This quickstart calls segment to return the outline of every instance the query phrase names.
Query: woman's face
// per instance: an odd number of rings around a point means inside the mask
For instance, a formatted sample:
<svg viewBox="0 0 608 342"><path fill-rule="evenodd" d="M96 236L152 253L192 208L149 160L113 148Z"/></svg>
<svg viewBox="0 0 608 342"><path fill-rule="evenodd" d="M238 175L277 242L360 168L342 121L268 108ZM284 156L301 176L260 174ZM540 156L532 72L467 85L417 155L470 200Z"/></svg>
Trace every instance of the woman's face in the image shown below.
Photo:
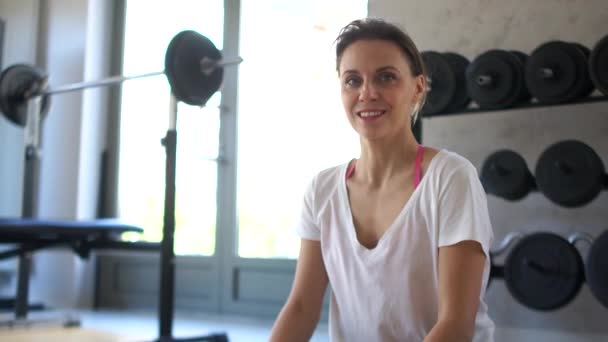
<svg viewBox="0 0 608 342"><path fill-rule="evenodd" d="M409 66L409 62L399 47L395 43L384 40L360 40L351 44L344 50L339 65L339 75L341 83L341 93L343 105L350 123L360 136L367 139L376 139L411 132L411 114L415 106L421 99L425 86L423 76L413 77Z"/></svg>

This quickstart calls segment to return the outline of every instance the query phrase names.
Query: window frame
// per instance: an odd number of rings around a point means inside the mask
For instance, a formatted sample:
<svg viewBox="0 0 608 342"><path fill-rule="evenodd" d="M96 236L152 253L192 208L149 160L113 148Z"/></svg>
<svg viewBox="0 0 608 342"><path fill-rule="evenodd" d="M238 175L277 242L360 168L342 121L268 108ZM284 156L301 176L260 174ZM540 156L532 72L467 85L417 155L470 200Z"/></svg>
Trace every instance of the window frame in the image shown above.
<svg viewBox="0 0 608 342"><path fill-rule="evenodd" d="M216 243L215 254L211 256L176 256L176 310L199 310L214 313L229 313L273 317L279 313L291 288L296 262L291 259L249 259L238 256L237 187L238 105L238 68L226 68L222 87L218 163ZM97 256L96 308L152 308L157 305L158 293L159 255L155 253L104 251ZM109 187L104 196L102 213L106 216L117 215L118 191L118 155L119 151L121 87L112 88L108 131L109 153L108 181ZM240 0L224 0L224 30L223 55L228 56L239 56ZM115 1L113 41L114 46L110 70L117 75L122 73L126 11L126 0ZM329 299L327 295L322 320L327 318Z"/></svg>

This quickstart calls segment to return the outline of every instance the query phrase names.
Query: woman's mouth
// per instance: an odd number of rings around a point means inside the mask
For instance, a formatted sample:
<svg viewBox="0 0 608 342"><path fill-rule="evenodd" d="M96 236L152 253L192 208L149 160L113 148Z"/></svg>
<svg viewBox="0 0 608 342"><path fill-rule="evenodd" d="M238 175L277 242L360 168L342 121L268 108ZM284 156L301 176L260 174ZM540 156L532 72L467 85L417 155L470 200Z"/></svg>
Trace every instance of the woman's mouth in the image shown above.
<svg viewBox="0 0 608 342"><path fill-rule="evenodd" d="M357 112L357 116L363 120L364 121L372 121L377 119L384 115L387 112L382 110L375 111L372 110L368 111L363 111Z"/></svg>

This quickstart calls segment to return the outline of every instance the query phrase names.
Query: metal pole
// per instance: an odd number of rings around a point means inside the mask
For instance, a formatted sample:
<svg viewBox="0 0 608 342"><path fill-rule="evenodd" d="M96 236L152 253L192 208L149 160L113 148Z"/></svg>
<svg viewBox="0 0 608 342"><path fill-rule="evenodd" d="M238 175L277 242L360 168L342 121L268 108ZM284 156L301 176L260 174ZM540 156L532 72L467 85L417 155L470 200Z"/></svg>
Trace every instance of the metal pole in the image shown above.
<svg viewBox="0 0 608 342"><path fill-rule="evenodd" d="M39 161L40 155L41 125L41 96L35 96L27 101L27 119L25 129L24 141L25 145L24 162L24 187L22 203L22 217L27 218L33 218L37 216L37 197L40 169L40 165ZM19 257L17 284L17 290L15 304L15 313L16 319L26 319L28 311L29 285L29 278L31 269L32 253L27 250L28 245L24 245L23 250Z"/></svg>
<svg viewBox="0 0 608 342"><path fill-rule="evenodd" d="M177 117L177 100L171 93L169 114L170 122L166 137L162 141L166 151L165 199L164 216L163 237L161 243L161 250L160 295L159 315L160 319L159 326L161 340L172 338L172 328L174 308L175 292L175 263L174 244L175 222L175 203L176 157L177 135L176 127Z"/></svg>

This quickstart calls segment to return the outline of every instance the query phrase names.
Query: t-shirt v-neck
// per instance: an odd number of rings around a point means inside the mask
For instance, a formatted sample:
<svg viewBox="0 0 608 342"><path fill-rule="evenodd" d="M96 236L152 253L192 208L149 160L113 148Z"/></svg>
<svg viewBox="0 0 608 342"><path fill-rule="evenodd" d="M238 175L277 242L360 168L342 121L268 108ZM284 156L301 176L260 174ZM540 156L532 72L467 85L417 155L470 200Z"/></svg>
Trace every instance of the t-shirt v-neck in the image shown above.
<svg viewBox="0 0 608 342"><path fill-rule="evenodd" d="M442 152L438 152L430 161L424 177L421 177L420 182L416 187L400 211L388 227L380 237L375 247L369 248L363 245L357 237L356 228L354 223L354 219L350 203L350 199L346 182L347 178L346 176L349 167L348 163L342 172L343 174L340 188L341 194L347 200L343 201L346 217L350 218L348 222L349 227L345 227L352 242L361 255L369 255L370 257L375 254L380 254L376 251L382 250L384 245L399 228L405 229L408 228L400 224L409 211L413 203L417 201L424 186L425 186L426 180L430 178L428 175L432 172L437 159L441 157Z"/></svg>

